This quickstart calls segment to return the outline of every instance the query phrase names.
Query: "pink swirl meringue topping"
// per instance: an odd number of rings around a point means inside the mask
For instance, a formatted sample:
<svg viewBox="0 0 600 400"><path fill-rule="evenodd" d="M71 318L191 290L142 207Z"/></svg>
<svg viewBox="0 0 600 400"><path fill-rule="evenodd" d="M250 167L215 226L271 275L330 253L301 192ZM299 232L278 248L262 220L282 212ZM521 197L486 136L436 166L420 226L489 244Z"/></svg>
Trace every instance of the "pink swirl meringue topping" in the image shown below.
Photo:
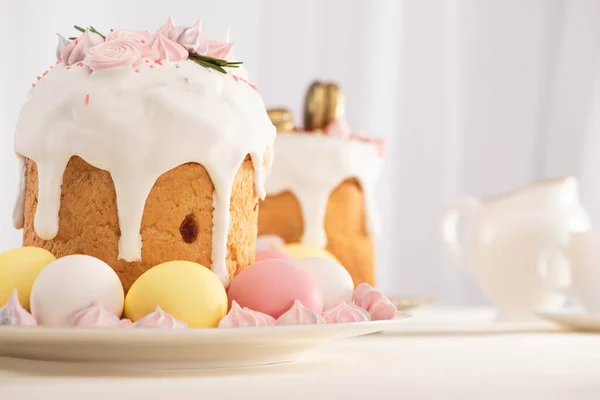
<svg viewBox="0 0 600 400"><path fill-rule="evenodd" d="M170 329L187 328L187 324L181 321L176 319L172 316L164 311L158 306L157 306L154 312L151 313L134 323L133 328L165 328Z"/></svg>
<svg viewBox="0 0 600 400"><path fill-rule="evenodd" d="M275 250L285 246L285 241L281 237L271 234L266 235L262 235L257 237L256 244L256 253L266 250Z"/></svg>
<svg viewBox="0 0 600 400"><path fill-rule="evenodd" d="M141 58L141 52L139 47L132 41L120 40L112 40L95 46L89 49L85 55L84 64L94 71L118 67L132 66L138 63Z"/></svg>
<svg viewBox="0 0 600 400"><path fill-rule="evenodd" d="M146 31L124 30L116 30L109 33L106 38L106 42L118 40L121 40L133 42L139 45L149 44L153 38L150 33Z"/></svg>
<svg viewBox="0 0 600 400"><path fill-rule="evenodd" d="M218 326L219 328L260 327L271 326L275 325L275 319L268 315L260 312L254 311L246 307L242 308L236 301L233 301L231 308L227 315L222 318Z"/></svg>
<svg viewBox="0 0 600 400"><path fill-rule="evenodd" d="M387 320L394 319L396 315L396 306L382 293L368 284L369 283L362 283L357 286L353 295L353 300L355 304L369 312L372 320Z"/></svg>
<svg viewBox="0 0 600 400"><path fill-rule="evenodd" d="M101 302L95 301L92 305L79 311L75 316L73 320L73 326L81 328L115 328L120 326L120 319L102 306Z"/></svg>
<svg viewBox="0 0 600 400"><path fill-rule="evenodd" d="M208 40L207 47L208 45L207 55L214 58L221 59L227 59L231 51L233 46L233 42L224 42L213 40Z"/></svg>
<svg viewBox="0 0 600 400"><path fill-rule="evenodd" d="M338 305L326 311L322 315L327 323L339 323L358 322L362 322L371 320L371 316L367 311L362 308L358 306L353 304L349 304L345 301L341 301Z"/></svg>
<svg viewBox="0 0 600 400"><path fill-rule="evenodd" d="M188 58L188 50L178 43L166 37L160 29L154 37L151 44L143 48L142 55L153 60L161 60L165 59L169 61L180 61Z"/></svg>
<svg viewBox="0 0 600 400"><path fill-rule="evenodd" d="M85 57L88 50L104 42L104 39L99 35L88 30L86 30L81 36L68 44L61 53L61 58L66 65L70 65L82 61Z"/></svg>
<svg viewBox="0 0 600 400"><path fill-rule="evenodd" d="M7 303L0 310L0 326L6 325L19 326L33 326L37 325L35 318L21 306L18 296L17 289L14 289Z"/></svg>
<svg viewBox="0 0 600 400"><path fill-rule="evenodd" d="M168 38L178 43L189 51L198 54L207 54L208 50L208 41L202 33L202 27L201 20L199 20L192 26L188 27L178 26L171 29L168 34Z"/></svg>
<svg viewBox="0 0 600 400"><path fill-rule="evenodd" d="M326 322L322 316L315 312L305 307L299 300L295 300L293 306L276 320L276 325L295 325L318 324L325 324Z"/></svg>

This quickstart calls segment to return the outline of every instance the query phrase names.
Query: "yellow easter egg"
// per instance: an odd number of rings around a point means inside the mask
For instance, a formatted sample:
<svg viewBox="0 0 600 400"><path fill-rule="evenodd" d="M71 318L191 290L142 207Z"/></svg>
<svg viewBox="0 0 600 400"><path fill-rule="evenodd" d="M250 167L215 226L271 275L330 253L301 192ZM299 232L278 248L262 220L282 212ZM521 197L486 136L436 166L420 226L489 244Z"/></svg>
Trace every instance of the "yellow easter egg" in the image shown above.
<svg viewBox="0 0 600 400"><path fill-rule="evenodd" d="M218 277L209 269L197 263L186 261L170 261L156 266L148 270L134 282L125 298L124 313L125 317L135 322L154 311L158 305L165 311L177 319L182 321L192 328L204 328L217 327L219 322L226 313L228 304L226 292Z"/></svg>
<svg viewBox="0 0 600 400"><path fill-rule="evenodd" d="M18 297L21 304L25 309L30 310L30 295L33 284L40 272L50 263L56 259L54 255L45 249L34 247L21 247L9 250L0 254L0 307L7 302L13 290L16 288L18 292Z"/></svg>
<svg viewBox="0 0 600 400"><path fill-rule="evenodd" d="M283 252L290 255L296 259L308 257L317 257L328 258L333 260L339 263L335 256L323 248L317 246L309 245L301 243L290 243L279 249L277 249Z"/></svg>

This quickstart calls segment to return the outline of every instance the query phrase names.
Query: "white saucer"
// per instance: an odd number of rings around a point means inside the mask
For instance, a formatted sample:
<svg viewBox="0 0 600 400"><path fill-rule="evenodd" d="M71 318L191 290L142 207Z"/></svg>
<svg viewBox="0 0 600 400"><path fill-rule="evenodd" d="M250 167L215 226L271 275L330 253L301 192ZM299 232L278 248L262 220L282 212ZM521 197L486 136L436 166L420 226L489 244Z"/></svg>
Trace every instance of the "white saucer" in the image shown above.
<svg viewBox="0 0 600 400"><path fill-rule="evenodd" d="M572 330L590 332L600 332L600 313L588 313L581 309L577 308L564 308L562 309L558 309L538 311L536 314L540 317L558 324L568 329Z"/></svg>
<svg viewBox="0 0 600 400"><path fill-rule="evenodd" d="M328 341L359 336L379 332L396 327L407 316L398 316L395 320L337 324L281 326L258 328L202 329L161 330L157 329L90 329L35 327L0 327L0 356L27 359L52 361L109 363L135 367L169 369L255 366L299 360L310 350Z"/></svg>

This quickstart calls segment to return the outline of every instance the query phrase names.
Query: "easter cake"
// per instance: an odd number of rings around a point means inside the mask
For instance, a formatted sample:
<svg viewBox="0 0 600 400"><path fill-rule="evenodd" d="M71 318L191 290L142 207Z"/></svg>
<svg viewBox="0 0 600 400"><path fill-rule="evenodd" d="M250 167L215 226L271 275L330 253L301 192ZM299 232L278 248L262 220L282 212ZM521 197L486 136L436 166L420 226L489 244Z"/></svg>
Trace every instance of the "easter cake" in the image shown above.
<svg viewBox="0 0 600 400"><path fill-rule="evenodd" d="M274 147L276 154L271 175L266 184L267 198L261 202L258 223L259 235L276 235L288 243L301 243L308 246L328 249L348 271L356 285L363 283L375 284L374 240L378 225L375 189L383 162L383 141L351 132L343 117L344 99L337 84L316 81L309 88L305 101L304 125L301 129L295 126L291 112L284 109L270 109L270 116L278 131Z"/></svg>
<svg viewBox="0 0 600 400"><path fill-rule="evenodd" d="M18 122L14 146L22 171L21 189L14 210L14 226L23 229L23 246L0 253L0 327L43 325L51 327L104 328L229 328L300 324L346 323L395 318L396 307L381 293L366 283L356 286L347 270L325 249L305 244L286 245L284 251L273 249L256 252L259 202L266 194L265 182L272 169L276 131L255 86L249 83L245 68L232 56L232 42L205 39L199 22L191 26L178 26L170 19L153 34L144 31L112 30L104 35L93 27L75 27L81 34L68 40L59 36L58 61L34 83ZM284 244L275 235L270 243Z"/></svg>

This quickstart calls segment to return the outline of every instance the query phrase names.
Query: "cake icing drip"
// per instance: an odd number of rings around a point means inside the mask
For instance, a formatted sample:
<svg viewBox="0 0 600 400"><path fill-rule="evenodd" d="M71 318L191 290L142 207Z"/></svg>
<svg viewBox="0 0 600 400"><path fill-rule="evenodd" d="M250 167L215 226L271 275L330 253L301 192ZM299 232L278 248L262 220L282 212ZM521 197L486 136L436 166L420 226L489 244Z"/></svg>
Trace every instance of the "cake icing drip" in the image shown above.
<svg viewBox="0 0 600 400"><path fill-rule="evenodd" d="M116 316L105 308L103 307L101 303L96 301L90 306L78 312L73 319L73 325L76 327L86 328L99 327L121 327L121 320Z"/></svg>
<svg viewBox="0 0 600 400"><path fill-rule="evenodd" d="M0 326L6 325L19 326L35 326L37 323L34 317L22 307L18 298L17 289L14 289L6 305L0 308Z"/></svg>
<svg viewBox="0 0 600 400"><path fill-rule="evenodd" d="M273 326L275 323L275 319L267 314L251 310L246 307L242 308L236 301L233 301L231 308L226 316L221 319L218 326L220 328L255 327L260 327Z"/></svg>
<svg viewBox="0 0 600 400"><path fill-rule="evenodd" d="M303 243L325 247L327 242L324 225L327 203L330 195L336 187L346 179L356 178L361 187L364 198L367 231L377 234L379 223L375 199L375 188L383 162L376 145L356 140L350 140L340 137L307 133L279 133L275 140L275 149L277 156L274 161L273 170L266 185L267 195L275 195L287 191L291 192L299 202L301 208L304 226L304 232L301 239Z"/></svg>
<svg viewBox="0 0 600 400"><path fill-rule="evenodd" d="M369 321L371 318L370 314L365 310L359 306L342 301L336 306L324 312L322 315L326 322L331 323L337 323L360 322Z"/></svg>
<svg viewBox="0 0 600 400"><path fill-rule="evenodd" d="M171 61L145 58L131 68L136 51L114 48L125 44L141 46L145 33L115 33L115 36L134 40L115 39L88 49L86 56L91 54L86 63L94 69L93 73L84 63L68 66L60 62L37 82L21 112L15 136L15 151L23 163L23 157L33 160L38 168L38 203L33 226L37 235L44 240L52 240L58 233L62 177L70 158L76 155L95 167L109 172L114 182L121 235L118 246L119 258L129 262L141 260L142 243L140 228L146 200L155 182L161 175L178 166L190 162L199 163L205 167L215 187L213 199L212 269L226 287L230 283L226 265L227 239L230 221L230 200L234 178L246 156L250 155L255 172L254 181L256 194L263 199L265 195L265 180L271 168L275 130L268 117L262 99L252 87L235 76L202 67L191 60ZM23 226L23 191L15 205L14 224L18 228Z"/></svg>
<svg viewBox="0 0 600 400"><path fill-rule="evenodd" d="M374 288L367 283L362 283L357 286L353 295L353 300L356 305L368 311L372 320L387 320L395 318L396 312L397 310L395 305L382 293L378 290Z"/></svg>
<svg viewBox="0 0 600 400"><path fill-rule="evenodd" d="M304 306L299 300L295 300L291 308L279 317L276 321L276 325L294 325L317 324L322 324L327 323L322 316Z"/></svg>
<svg viewBox="0 0 600 400"><path fill-rule="evenodd" d="M135 328L159 328L174 329L187 328L187 324L182 321L178 320L169 314L165 312L158 306L157 306L155 311L151 313L134 323L133 326Z"/></svg>

